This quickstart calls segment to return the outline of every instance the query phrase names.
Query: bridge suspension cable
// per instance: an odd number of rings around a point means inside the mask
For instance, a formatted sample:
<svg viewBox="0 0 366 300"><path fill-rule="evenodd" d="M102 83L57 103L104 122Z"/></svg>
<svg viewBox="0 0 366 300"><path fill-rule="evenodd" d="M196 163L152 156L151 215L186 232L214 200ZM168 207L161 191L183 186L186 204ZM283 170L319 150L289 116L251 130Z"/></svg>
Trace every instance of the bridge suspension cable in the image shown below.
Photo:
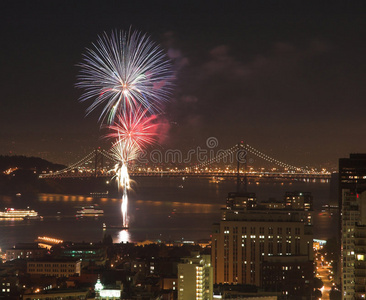
<svg viewBox="0 0 366 300"><path fill-rule="evenodd" d="M202 162L190 167L186 167L182 169L173 171L174 172L185 172L189 173L195 170L204 168L214 163L222 161L226 159L230 156L232 156L231 163L234 163L234 155L236 155L235 163L239 157L241 159L247 158L247 153L250 153L257 157L265 160L276 165L284 168L288 170L300 172L309 174L310 170L302 167L298 167L281 161L269 156L248 144L236 144L233 146L225 150L218 150L217 154L213 157L209 157L206 161ZM40 178L44 178L54 176L60 176L78 168L79 168L92 159L98 155L101 155L111 161L111 162L118 163L118 160L108 151L104 150L96 149L81 159L77 162L69 166L64 169L48 174L44 174L40 175ZM240 157L238 152L243 150L247 152L244 156Z"/></svg>
<svg viewBox="0 0 366 300"><path fill-rule="evenodd" d="M193 168L194 169L205 167L214 163L224 159L231 155L235 154L239 149L238 145L234 145L234 146L230 148L225 150L221 150L216 156L211 158L204 162L198 164L194 166L190 167L180 170L178 171L183 171L188 169L190 172Z"/></svg>
<svg viewBox="0 0 366 300"><path fill-rule="evenodd" d="M116 163L118 163L118 160L112 156L109 152L103 149L102 151L98 150L100 154L104 156L106 158Z"/></svg>
<svg viewBox="0 0 366 300"><path fill-rule="evenodd" d="M244 147L244 149L260 158L261 158L269 162L273 163L277 165L288 169L297 171L301 171L305 173L306 173L310 172L304 168L300 167L297 167L293 165L288 164L273 158L256 149L251 146L247 144Z"/></svg>
<svg viewBox="0 0 366 300"><path fill-rule="evenodd" d="M239 145L237 144L232 147L228 149L222 151L214 157L204 162L198 164L192 167L186 168L185 170L189 170L205 167L221 160L227 157L236 153L240 150L244 150L256 156L269 162L289 170L298 171L305 173L311 172L305 168L292 165L281 161L269 156L253 147L248 144L241 144ZM183 171L183 169L178 171Z"/></svg>
<svg viewBox="0 0 366 300"><path fill-rule="evenodd" d="M58 175L65 173L79 167L80 166L84 164L91 159L92 159L95 153L95 151L93 151L81 159L77 162L61 170L55 172L51 174L44 174L40 175L41 179L43 177Z"/></svg>

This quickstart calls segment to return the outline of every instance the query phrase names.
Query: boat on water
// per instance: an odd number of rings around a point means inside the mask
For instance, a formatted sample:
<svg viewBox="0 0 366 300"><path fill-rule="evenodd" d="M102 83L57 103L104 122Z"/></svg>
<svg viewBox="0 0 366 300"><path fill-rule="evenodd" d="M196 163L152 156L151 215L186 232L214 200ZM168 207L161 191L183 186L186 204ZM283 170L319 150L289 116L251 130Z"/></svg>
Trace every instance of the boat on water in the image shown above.
<svg viewBox="0 0 366 300"><path fill-rule="evenodd" d="M103 215L104 213L104 211L103 210L98 208L95 206L86 206L88 207L83 207L79 210L77 211L76 216L77 217L98 217Z"/></svg>
<svg viewBox="0 0 366 300"><path fill-rule="evenodd" d="M36 211L32 210L28 209L30 208L24 209L7 208L3 211L0 211L0 219L7 220L22 220L26 219L28 220L35 219L37 220L41 218Z"/></svg>
<svg viewBox="0 0 366 300"><path fill-rule="evenodd" d="M107 197L109 195L109 191L104 191L106 192L92 192L91 191L90 196L95 197Z"/></svg>
<svg viewBox="0 0 366 300"><path fill-rule="evenodd" d="M103 230L110 229L119 229L126 230L130 228L126 226L116 225L106 225L106 223L103 223Z"/></svg>

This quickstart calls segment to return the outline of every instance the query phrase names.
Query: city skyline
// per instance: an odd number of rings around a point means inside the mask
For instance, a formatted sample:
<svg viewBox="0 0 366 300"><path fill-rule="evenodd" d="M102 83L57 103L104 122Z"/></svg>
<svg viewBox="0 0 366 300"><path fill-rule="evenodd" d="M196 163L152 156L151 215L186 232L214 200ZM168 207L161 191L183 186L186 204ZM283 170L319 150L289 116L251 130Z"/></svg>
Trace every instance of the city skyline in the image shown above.
<svg viewBox="0 0 366 300"><path fill-rule="evenodd" d="M46 2L6 1L1 4L1 14L3 47L2 80L4 84L1 108L0 155L13 154L40 156L57 163L65 163L82 156L98 145L109 147L100 137L101 133L97 122L98 112L84 118L86 104L77 102L82 92L75 88L78 65L86 48L90 48L99 35L116 30L136 29L150 34L172 60L175 70L175 89L162 117L166 120L167 128L159 147L185 150L205 144L208 137L216 137L224 150L242 139L269 155L294 165L337 166L337 158L346 156L351 152L364 152L366 145L362 138L366 125L362 124L365 90L362 76L365 72L365 42L362 37L366 30L364 7L307 5L266 5L243 3L224 6L218 2L202 3L169 3L165 1L143 2L124 2L80 1L71 5L60 1Z"/></svg>

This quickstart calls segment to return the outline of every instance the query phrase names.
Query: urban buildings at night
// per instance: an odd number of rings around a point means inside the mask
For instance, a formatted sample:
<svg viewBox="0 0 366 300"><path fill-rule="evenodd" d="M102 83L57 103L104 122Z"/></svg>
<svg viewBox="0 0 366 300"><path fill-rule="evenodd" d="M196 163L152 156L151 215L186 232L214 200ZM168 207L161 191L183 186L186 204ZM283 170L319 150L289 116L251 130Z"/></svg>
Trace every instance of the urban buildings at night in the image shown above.
<svg viewBox="0 0 366 300"><path fill-rule="evenodd" d="M288 208L292 210L297 210L312 211L313 209L313 198L310 192L300 192L297 191L293 192L286 192L284 199L286 208Z"/></svg>
<svg viewBox="0 0 366 300"><path fill-rule="evenodd" d="M341 253L342 257L342 275L343 299L364 299L366 292L366 275L365 271L366 267L366 261L365 257L366 253L366 199L366 193L353 192L347 189L342 189L342 199L343 203L342 210L342 249Z"/></svg>
<svg viewBox="0 0 366 300"><path fill-rule="evenodd" d="M339 179L338 192L339 206L341 209L342 205L343 194L342 191L344 189L348 189L352 192L356 192L357 188L361 188L366 185L366 154L350 154L349 158L339 158Z"/></svg>
<svg viewBox="0 0 366 300"><path fill-rule="evenodd" d="M351 154L349 158L341 158L339 161L339 179L341 218L341 243L342 285L343 299L365 299L366 293L366 261L365 257L366 253L366 163L366 154Z"/></svg>
<svg viewBox="0 0 366 300"><path fill-rule="evenodd" d="M16 259L34 259L43 257L46 253L46 249L41 247L39 247L38 243L17 243L13 248L9 249L6 250L6 254L5 255L6 261L10 261Z"/></svg>
<svg viewBox="0 0 366 300"><path fill-rule="evenodd" d="M229 193L226 209L223 209L221 222L214 226L212 237L212 263L214 271L214 284L248 284L262 287L271 291L280 291L285 295L298 295L309 293L313 275L313 230L311 222L312 205L310 199L312 199L311 194L305 194L307 199L304 203L304 196L300 193L286 193L284 204L293 203L285 208L276 209L258 208L254 193L238 193L235 201L235 194ZM296 202L294 210L291 206Z"/></svg>
<svg viewBox="0 0 366 300"><path fill-rule="evenodd" d="M75 275L75 274L80 275L81 271L81 261L78 259L49 259L45 258L43 259L31 260L27 261L27 273L31 275L39 275L61 277L67 277Z"/></svg>
<svg viewBox="0 0 366 300"><path fill-rule="evenodd" d="M195 253L195 255L191 257L183 259L184 263L178 264L178 300L188 300L197 299L208 300L212 300L213 294L213 270L211 264L211 255L200 255L199 253Z"/></svg>
<svg viewBox="0 0 366 300"><path fill-rule="evenodd" d="M350 154L348 158L339 158L339 169L340 189L348 189L353 190L359 187L366 185L366 154L358 153L354 154ZM342 197L342 194L339 195Z"/></svg>
<svg viewBox="0 0 366 300"><path fill-rule="evenodd" d="M366 105L366 0L340 1L204 1L2 0L0 4L1 57L0 154L0 300L219 300L366 300L366 124L364 120Z"/></svg>

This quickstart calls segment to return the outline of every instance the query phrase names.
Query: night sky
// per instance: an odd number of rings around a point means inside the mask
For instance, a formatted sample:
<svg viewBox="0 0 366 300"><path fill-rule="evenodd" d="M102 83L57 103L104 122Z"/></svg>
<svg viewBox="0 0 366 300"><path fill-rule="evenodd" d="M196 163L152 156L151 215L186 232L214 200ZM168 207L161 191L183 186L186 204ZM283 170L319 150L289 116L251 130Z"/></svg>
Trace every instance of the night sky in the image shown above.
<svg viewBox="0 0 366 300"><path fill-rule="evenodd" d="M78 99L83 91L75 88L78 67L86 48L96 41L98 35L117 29L127 30L131 28L146 32L163 48L172 60L176 76L175 89L163 115L170 127L160 144L159 149L177 148L185 151L198 146L205 147L207 137L217 137L220 148L225 149L242 140L265 153L283 161L297 165L336 167L338 158L347 156L352 152L366 152L366 20L365 7L353 2L351 7L339 1L332 5L311 4L307 1L296 5L287 3L295 2L258 1L248 2L234 1L46 1L0 1L1 56L0 155L10 154L39 156L58 163L72 163L99 145L107 148L109 144L100 139L101 133L97 120L100 110L85 117L85 110L90 103L80 103Z"/></svg>

